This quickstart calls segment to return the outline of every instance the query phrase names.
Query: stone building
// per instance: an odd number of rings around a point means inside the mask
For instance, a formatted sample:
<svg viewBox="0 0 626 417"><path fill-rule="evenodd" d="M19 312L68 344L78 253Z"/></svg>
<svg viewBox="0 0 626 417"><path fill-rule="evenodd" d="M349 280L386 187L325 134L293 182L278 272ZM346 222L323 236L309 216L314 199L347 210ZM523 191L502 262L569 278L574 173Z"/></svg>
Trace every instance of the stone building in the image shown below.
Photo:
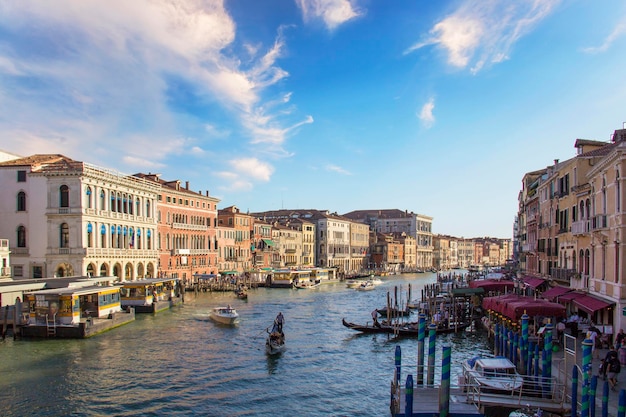
<svg viewBox="0 0 626 417"><path fill-rule="evenodd" d="M14 278L40 278L52 276L90 275L95 276L115 276L120 280L155 277L157 272L158 252L156 245L157 222L155 212L160 186L149 181L71 159L62 155L39 154L0 163L0 183L7 197L0 204L0 235L9 237Z"/></svg>

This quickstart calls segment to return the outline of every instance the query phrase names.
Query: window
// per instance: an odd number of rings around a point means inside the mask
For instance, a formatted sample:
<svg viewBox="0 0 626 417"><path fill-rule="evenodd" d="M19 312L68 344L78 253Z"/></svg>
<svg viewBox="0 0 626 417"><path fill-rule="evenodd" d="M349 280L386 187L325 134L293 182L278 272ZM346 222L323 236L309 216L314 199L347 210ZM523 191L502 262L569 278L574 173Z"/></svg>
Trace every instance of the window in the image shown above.
<svg viewBox="0 0 626 417"><path fill-rule="evenodd" d="M65 207L63 208L69 207L69 189L66 185L62 185L59 190L60 192L60 207Z"/></svg>
<svg viewBox="0 0 626 417"><path fill-rule="evenodd" d="M87 226L87 247L92 247L93 245L93 227L91 223L88 223Z"/></svg>
<svg viewBox="0 0 626 417"><path fill-rule="evenodd" d="M17 173L17 182L26 182L26 171L24 170L18 170Z"/></svg>
<svg viewBox="0 0 626 417"><path fill-rule="evenodd" d="M17 229L17 247L21 248L25 248L26 246L26 230L24 226L19 226Z"/></svg>
<svg viewBox="0 0 626 417"><path fill-rule="evenodd" d="M17 196L17 211L21 212L26 211L26 196L25 192L21 191L20 191Z"/></svg>
<svg viewBox="0 0 626 417"><path fill-rule="evenodd" d="M32 269L32 277L35 278L43 278L43 267L41 266L33 266Z"/></svg>
<svg viewBox="0 0 626 417"><path fill-rule="evenodd" d="M60 225L60 247L63 248L68 248L69 246L69 227L66 222Z"/></svg>
<svg viewBox="0 0 626 417"><path fill-rule="evenodd" d="M100 195L100 208L101 210L105 210L105 195L104 190L101 190Z"/></svg>
<svg viewBox="0 0 626 417"><path fill-rule="evenodd" d="M23 266L21 265L14 265L13 268L13 276L16 277L23 277Z"/></svg>
<svg viewBox="0 0 626 417"><path fill-rule="evenodd" d="M92 191L90 187L88 187L87 186L86 191L87 208L92 208Z"/></svg>

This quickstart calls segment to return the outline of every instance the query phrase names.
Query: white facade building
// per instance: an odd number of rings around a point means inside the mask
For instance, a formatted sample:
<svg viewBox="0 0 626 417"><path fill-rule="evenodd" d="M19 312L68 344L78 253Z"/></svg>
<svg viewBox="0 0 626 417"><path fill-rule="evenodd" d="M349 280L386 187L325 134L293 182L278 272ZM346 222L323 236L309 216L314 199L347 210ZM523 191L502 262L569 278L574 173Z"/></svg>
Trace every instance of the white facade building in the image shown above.
<svg viewBox="0 0 626 417"><path fill-rule="evenodd" d="M158 253L156 245L157 229L155 207L160 186L155 183L70 159L62 155L34 155L0 163L0 182L7 198L0 202L0 235L9 237L14 278L39 278L53 276L89 275L94 276L115 276L122 280L155 277L158 265Z"/></svg>

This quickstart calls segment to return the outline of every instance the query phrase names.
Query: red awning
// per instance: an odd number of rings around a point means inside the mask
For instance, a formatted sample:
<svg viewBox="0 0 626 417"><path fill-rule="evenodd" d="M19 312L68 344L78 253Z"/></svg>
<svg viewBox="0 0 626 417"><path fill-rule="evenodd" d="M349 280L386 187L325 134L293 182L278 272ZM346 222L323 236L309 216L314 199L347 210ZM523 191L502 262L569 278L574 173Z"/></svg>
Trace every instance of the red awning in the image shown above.
<svg viewBox="0 0 626 417"><path fill-rule="evenodd" d="M557 303L553 303L543 299L536 299L532 297L510 294L501 296L484 298L482 307L501 314L512 320L519 320L525 312L530 316L535 316L540 315L548 317L560 318L566 316L566 310L564 306Z"/></svg>
<svg viewBox="0 0 626 417"><path fill-rule="evenodd" d="M478 280L470 281L469 286L471 288L483 288L485 292L495 291L498 292L505 292L514 288L514 284L513 281L507 280L498 280L486 279L484 280Z"/></svg>
<svg viewBox="0 0 626 417"><path fill-rule="evenodd" d="M580 292L574 291L572 291L567 293L560 296L559 296L558 300L560 303L565 302L570 302L574 300L575 299L585 296L585 294Z"/></svg>
<svg viewBox="0 0 626 417"><path fill-rule="evenodd" d="M546 282L546 280L544 279L533 277L527 276L523 278L524 283L529 287L535 289Z"/></svg>
<svg viewBox="0 0 626 417"><path fill-rule="evenodd" d="M542 297L551 301L554 301L554 299L572 291L574 290L572 289L567 287L559 286L555 286L553 287L548 289L541 294Z"/></svg>
<svg viewBox="0 0 626 417"><path fill-rule="evenodd" d="M592 314L597 311L611 306L616 303L604 300L588 295L583 295L585 296L574 299L573 302L578 308L583 310L590 314Z"/></svg>

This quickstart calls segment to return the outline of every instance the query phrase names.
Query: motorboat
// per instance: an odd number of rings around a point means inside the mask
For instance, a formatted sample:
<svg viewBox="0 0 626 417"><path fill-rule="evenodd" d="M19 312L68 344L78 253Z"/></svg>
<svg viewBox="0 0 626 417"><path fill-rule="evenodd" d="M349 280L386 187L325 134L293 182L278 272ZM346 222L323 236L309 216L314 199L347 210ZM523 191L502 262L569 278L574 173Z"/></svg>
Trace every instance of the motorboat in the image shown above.
<svg viewBox="0 0 626 417"><path fill-rule="evenodd" d="M236 324L239 320L239 316L236 310L230 306L225 307L214 307L209 316L211 319L219 323L227 325L232 325Z"/></svg>
<svg viewBox="0 0 626 417"><path fill-rule="evenodd" d="M351 280L346 281L346 284L347 288L356 288L361 285L364 281L362 280L353 279Z"/></svg>
<svg viewBox="0 0 626 417"><path fill-rule="evenodd" d="M360 285L355 288L358 291L367 291L375 289L376 286L369 280L360 284Z"/></svg>
<svg viewBox="0 0 626 417"><path fill-rule="evenodd" d="M384 282L381 279L373 277L368 281L371 281L375 286L378 285L382 284Z"/></svg>
<svg viewBox="0 0 626 417"><path fill-rule="evenodd" d="M465 383L469 385L477 385L480 389L490 392L505 393L510 393L521 390L523 383L523 378L517 371L515 366L509 359L502 357L474 357L463 362L463 375L465 379Z"/></svg>
<svg viewBox="0 0 626 417"><path fill-rule="evenodd" d="M320 286L320 281L318 280L314 281L310 280L305 280L303 281L299 281L295 283L294 284L294 288L299 289L312 289Z"/></svg>

